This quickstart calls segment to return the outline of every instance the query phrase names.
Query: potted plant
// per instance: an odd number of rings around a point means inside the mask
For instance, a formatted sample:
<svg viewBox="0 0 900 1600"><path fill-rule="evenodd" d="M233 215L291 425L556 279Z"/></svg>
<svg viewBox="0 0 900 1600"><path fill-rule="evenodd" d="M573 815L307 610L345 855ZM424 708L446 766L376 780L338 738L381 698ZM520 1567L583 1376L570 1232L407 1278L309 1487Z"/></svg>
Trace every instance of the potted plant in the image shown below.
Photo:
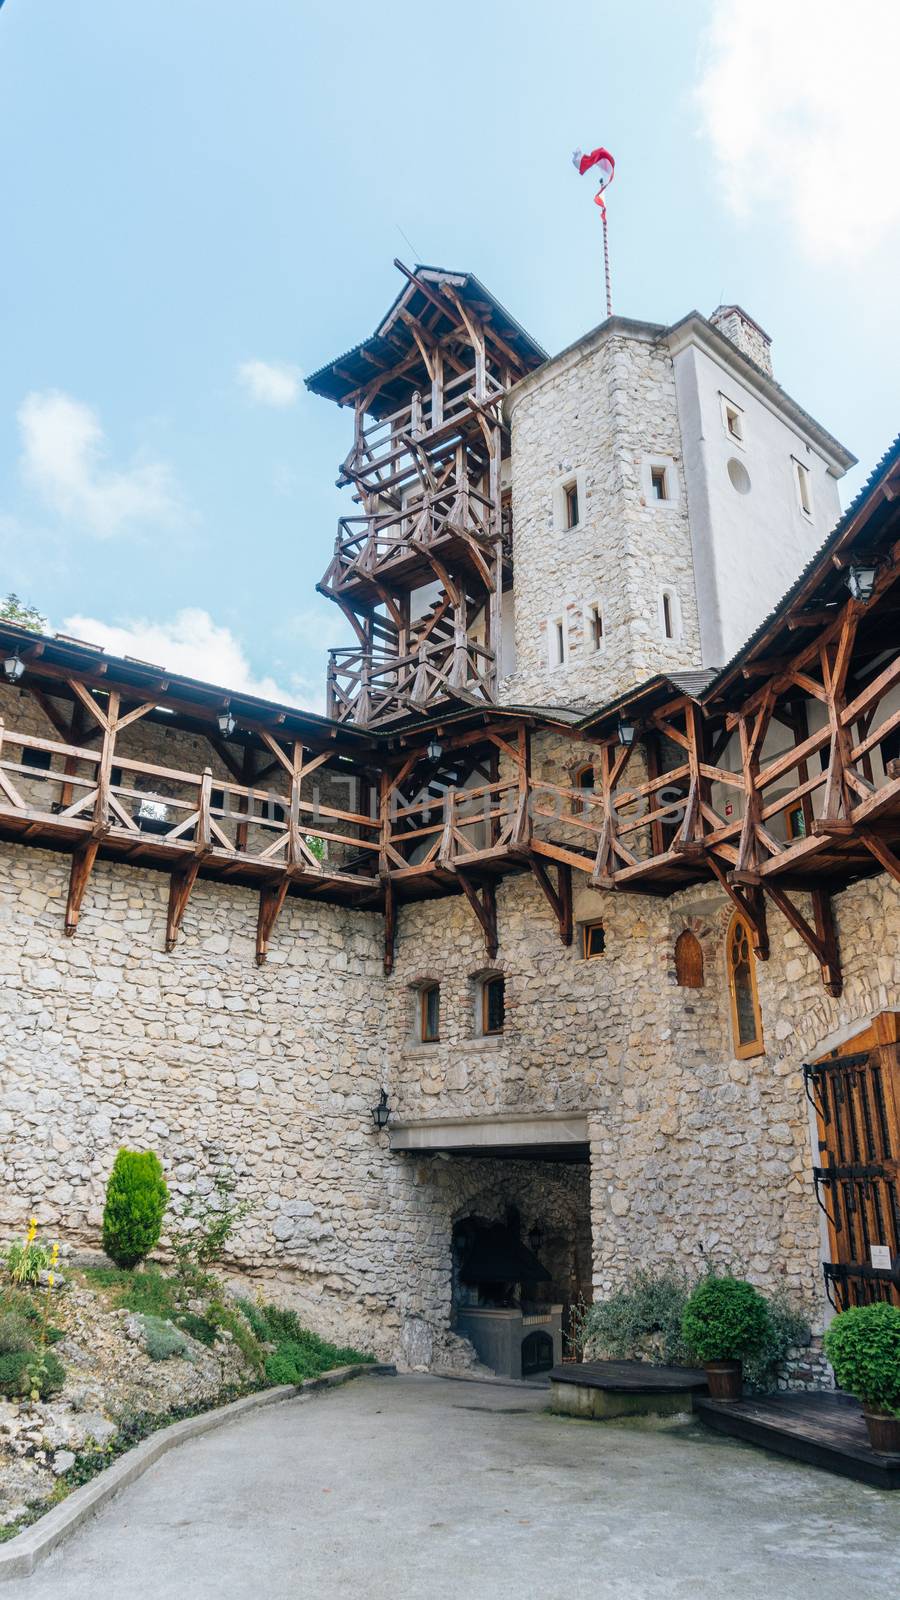
<svg viewBox="0 0 900 1600"><path fill-rule="evenodd" d="M872 1448L880 1453L900 1453L900 1308L884 1301L867 1306L848 1309L835 1317L824 1335L825 1350L840 1387L855 1396L861 1402Z"/></svg>
<svg viewBox="0 0 900 1600"><path fill-rule="evenodd" d="M769 1318L765 1300L750 1283L733 1277L710 1274L701 1281L688 1300L682 1319L682 1335L687 1346L705 1368L710 1396L717 1399L739 1399L742 1392L742 1361L763 1348L769 1331Z"/></svg>

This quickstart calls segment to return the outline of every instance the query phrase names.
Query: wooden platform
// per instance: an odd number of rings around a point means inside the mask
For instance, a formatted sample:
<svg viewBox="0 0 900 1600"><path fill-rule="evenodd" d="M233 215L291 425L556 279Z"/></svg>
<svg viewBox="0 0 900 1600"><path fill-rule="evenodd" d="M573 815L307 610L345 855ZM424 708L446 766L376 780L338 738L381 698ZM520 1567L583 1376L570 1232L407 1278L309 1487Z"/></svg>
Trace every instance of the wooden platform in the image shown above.
<svg viewBox="0 0 900 1600"><path fill-rule="evenodd" d="M700 1420L710 1428L839 1475L849 1477L880 1489L900 1489L900 1455L880 1455L872 1450L859 1404L844 1394L797 1393L724 1401L697 1396L693 1407Z"/></svg>
<svg viewBox="0 0 900 1600"><path fill-rule="evenodd" d="M704 1372L694 1369L658 1366L636 1361L601 1361L592 1363L565 1363L550 1370L551 1409L562 1414L594 1418L599 1420L631 1415L671 1415L691 1411L695 1394L705 1394L707 1385Z"/></svg>

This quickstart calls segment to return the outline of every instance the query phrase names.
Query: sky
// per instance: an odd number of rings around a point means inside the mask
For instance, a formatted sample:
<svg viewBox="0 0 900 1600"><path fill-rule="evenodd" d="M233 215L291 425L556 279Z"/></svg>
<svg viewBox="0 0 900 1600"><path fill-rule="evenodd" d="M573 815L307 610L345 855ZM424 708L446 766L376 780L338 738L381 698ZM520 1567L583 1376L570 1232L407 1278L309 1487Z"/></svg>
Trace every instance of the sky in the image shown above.
<svg viewBox="0 0 900 1600"><path fill-rule="evenodd" d="M339 610L314 592L332 551L337 516L351 509L333 483L351 440L351 414L307 393L302 378L371 333L401 284L393 258L472 270L551 353L603 319L600 237L590 182L571 167L572 149L607 145L618 162L608 201L615 311L661 323L738 300L772 336L776 377L861 460L842 486L846 504L899 428L900 318L896 291L900 206L896 169L900 7L895 0L662 0L458 0L438 6L394 0L152 0L0 0L0 209L5 231L0 309L0 594L14 590L66 633L211 681L323 710L325 648L348 639Z"/></svg>

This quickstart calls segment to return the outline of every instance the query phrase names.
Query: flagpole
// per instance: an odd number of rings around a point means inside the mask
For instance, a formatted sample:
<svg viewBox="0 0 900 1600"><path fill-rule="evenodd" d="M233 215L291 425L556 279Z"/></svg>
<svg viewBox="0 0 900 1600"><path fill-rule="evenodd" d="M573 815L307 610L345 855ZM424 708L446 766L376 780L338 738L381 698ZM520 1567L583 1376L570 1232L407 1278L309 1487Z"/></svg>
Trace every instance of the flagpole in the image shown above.
<svg viewBox="0 0 900 1600"><path fill-rule="evenodd" d="M611 318L612 314L611 278L608 239L607 214L605 205L603 205L602 212L605 280L607 316Z"/></svg>

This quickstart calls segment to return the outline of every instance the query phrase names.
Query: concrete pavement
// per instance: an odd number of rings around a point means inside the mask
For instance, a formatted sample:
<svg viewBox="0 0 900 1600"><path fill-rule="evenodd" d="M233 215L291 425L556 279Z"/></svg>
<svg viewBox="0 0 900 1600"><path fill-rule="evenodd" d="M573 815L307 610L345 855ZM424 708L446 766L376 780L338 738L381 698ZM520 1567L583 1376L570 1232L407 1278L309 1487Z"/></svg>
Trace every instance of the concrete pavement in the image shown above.
<svg viewBox="0 0 900 1600"><path fill-rule="evenodd" d="M900 1592L900 1498L768 1456L690 1425L596 1423L556 1418L546 1413L546 1390L411 1375L398 1378L365 1378L332 1393L277 1405L181 1447L162 1460L28 1578L2 1585L0 1600L119 1600L147 1593L155 1600L344 1600L534 1600L848 1600L881 1600Z"/></svg>

